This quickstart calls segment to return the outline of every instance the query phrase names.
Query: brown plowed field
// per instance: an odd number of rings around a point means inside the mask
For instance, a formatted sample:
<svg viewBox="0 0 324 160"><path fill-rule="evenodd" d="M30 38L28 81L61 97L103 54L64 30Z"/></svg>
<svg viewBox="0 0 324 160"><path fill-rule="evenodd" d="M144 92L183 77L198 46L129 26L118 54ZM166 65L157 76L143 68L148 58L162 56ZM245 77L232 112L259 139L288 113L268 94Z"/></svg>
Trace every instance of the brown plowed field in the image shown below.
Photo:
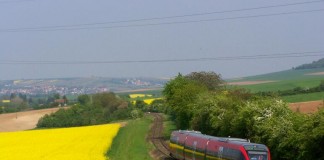
<svg viewBox="0 0 324 160"><path fill-rule="evenodd" d="M36 110L21 112L4 114L0 114L0 132L4 132L17 131L26 130L35 128L37 123L39 119L40 118L46 114L49 114L57 111L60 108L52 108L48 109Z"/></svg>
<svg viewBox="0 0 324 160"><path fill-rule="evenodd" d="M293 111L295 111L299 110L299 112L304 113L313 113L317 111L318 111L319 108L323 108L324 107L323 100L319 100L321 101L316 101L302 102L294 103L290 103L289 106Z"/></svg>

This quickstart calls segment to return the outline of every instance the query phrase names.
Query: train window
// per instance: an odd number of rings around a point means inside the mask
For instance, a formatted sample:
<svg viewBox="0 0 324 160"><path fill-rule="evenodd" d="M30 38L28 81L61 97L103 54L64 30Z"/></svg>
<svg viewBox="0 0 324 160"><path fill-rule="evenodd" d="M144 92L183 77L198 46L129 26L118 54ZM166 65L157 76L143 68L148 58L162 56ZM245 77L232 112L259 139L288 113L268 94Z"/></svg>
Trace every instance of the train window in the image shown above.
<svg viewBox="0 0 324 160"><path fill-rule="evenodd" d="M170 142L177 144L178 144L179 139L180 138L176 136L172 136L170 139Z"/></svg>
<svg viewBox="0 0 324 160"><path fill-rule="evenodd" d="M265 152L252 151L248 151L248 155L250 159L251 160L267 160L267 153Z"/></svg>

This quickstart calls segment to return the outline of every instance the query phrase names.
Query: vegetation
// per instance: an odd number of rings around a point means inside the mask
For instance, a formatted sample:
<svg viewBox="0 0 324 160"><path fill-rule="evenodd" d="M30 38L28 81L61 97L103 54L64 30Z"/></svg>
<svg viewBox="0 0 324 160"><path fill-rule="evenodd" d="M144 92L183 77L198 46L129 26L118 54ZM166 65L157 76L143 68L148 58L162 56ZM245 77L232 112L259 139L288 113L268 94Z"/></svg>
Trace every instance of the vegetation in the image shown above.
<svg viewBox="0 0 324 160"><path fill-rule="evenodd" d="M75 105L70 108L66 109L61 109L58 111L49 115L46 115L39 120L37 126L39 128L65 127L90 125L101 124L110 122L114 120L127 119L132 117L136 118L140 117L142 112L139 110L134 109L129 107L127 102L119 98L113 93L99 93L91 96L87 95L82 95L78 97L79 104Z"/></svg>
<svg viewBox="0 0 324 160"><path fill-rule="evenodd" d="M313 101L320 100L324 100L324 92L316 92L314 93L300 94L288 96L286 96L280 97L286 102L292 103L299 102Z"/></svg>
<svg viewBox="0 0 324 160"><path fill-rule="evenodd" d="M107 156L112 160L151 160L151 158L148 151L152 150L153 146L149 143L147 143L147 134L150 128L150 124L152 123L152 119L149 117L145 116L145 117L138 119L128 121L126 126L121 128L118 134L114 140L111 149L107 152Z"/></svg>
<svg viewBox="0 0 324 160"><path fill-rule="evenodd" d="M313 62L309 64L305 64L298 66L293 69L298 70L307 69L320 68L324 68L324 58L321 59L317 61L313 61Z"/></svg>
<svg viewBox="0 0 324 160"><path fill-rule="evenodd" d="M293 112L288 108L288 105L278 98L268 97L261 97L250 93L243 89L227 89L221 86L214 90L209 90L205 84L186 77L179 74L176 78L167 83L163 92L166 98L166 102L169 107L174 118L177 127L181 129L192 129L201 131L202 133L217 136L228 136L251 139L251 141L265 144L270 148L273 159L323 159L324 155L321 151L321 147L324 143L324 109L312 115L304 115Z"/></svg>
<svg viewBox="0 0 324 160"><path fill-rule="evenodd" d="M64 95L62 96L58 94L42 95L27 96L26 94L20 94L22 93L17 94L13 93L9 95L5 95L0 98L0 113L7 113L16 112L34 109L38 109L51 108L55 107L64 106L70 104L70 100Z"/></svg>
<svg viewBox="0 0 324 160"><path fill-rule="evenodd" d="M256 93L256 94L266 96L271 96L276 95L281 97L284 96L288 96L302 94L307 94L312 93L323 92L324 90L324 80L322 80L319 85L314 87L308 88L296 87L292 89L284 90L279 90L275 92L273 91L261 91Z"/></svg>
<svg viewBox="0 0 324 160"><path fill-rule="evenodd" d="M170 139L171 133L173 131L177 129L175 124L174 122L169 115L165 115L164 113L163 131L163 135L164 135L163 137L168 140Z"/></svg>

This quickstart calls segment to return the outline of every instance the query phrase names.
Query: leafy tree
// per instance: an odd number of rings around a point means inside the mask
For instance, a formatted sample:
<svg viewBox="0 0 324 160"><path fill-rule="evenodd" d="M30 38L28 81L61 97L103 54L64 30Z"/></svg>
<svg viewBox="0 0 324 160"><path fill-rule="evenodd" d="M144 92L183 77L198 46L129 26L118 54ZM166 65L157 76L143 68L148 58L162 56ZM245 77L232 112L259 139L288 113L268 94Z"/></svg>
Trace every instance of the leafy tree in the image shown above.
<svg viewBox="0 0 324 160"><path fill-rule="evenodd" d="M131 117L134 119L141 118L143 116L143 112L141 110L135 109L131 111Z"/></svg>
<svg viewBox="0 0 324 160"><path fill-rule="evenodd" d="M302 160L305 159L316 159L320 160L324 159L323 147L324 145L324 109L320 109L316 114L306 116L306 120L303 123L300 130L300 136L297 138L300 139L301 151L298 157L298 159Z"/></svg>
<svg viewBox="0 0 324 160"><path fill-rule="evenodd" d="M63 101L66 103L68 103L68 100L66 95L65 95L61 98L65 100Z"/></svg>
<svg viewBox="0 0 324 160"><path fill-rule="evenodd" d="M169 108L170 107L166 106L165 102L166 104L165 100L161 99L157 99L153 101L150 106L150 111L155 112L169 113Z"/></svg>
<svg viewBox="0 0 324 160"><path fill-rule="evenodd" d="M224 82L222 79L220 74L216 74L215 72L206 72L202 71L200 72L193 72L185 76L187 79L195 81L202 84L208 88L208 90L219 90Z"/></svg>
<svg viewBox="0 0 324 160"><path fill-rule="evenodd" d="M77 98L79 103L82 105L85 105L89 103L90 101L90 97L88 95L84 94L84 95L77 96L79 97Z"/></svg>
<svg viewBox="0 0 324 160"><path fill-rule="evenodd" d="M142 100L136 100L135 105L135 107L141 110L144 110L146 106L146 103Z"/></svg>
<svg viewBox="0 0 324 160"><path fill-rule="evenodd" d="M176 116L176 125L181 129L187 129L190 127L189 123L192 117L193 112L192 108L191 103L194 102L198 94L203 92L207 92L207 87L194 81L187 79L180 74L176 77L176 78L168 82L165 86L163 93L166 99L167 104L172 108L172 110Z"/></svg>
<svg viewBox="0 0 324 160"><path fill-rule="evenodd" d="M54 99L60 99L60 94L56 93L53 95Z"/></svg>
<svg viewBox="0 0 324 160"><path fill-rule="evenodd" d="M126 119L124 118L130 117L130 110L124 107L125 103L124 101L117 97L112 93L99 93L92 96L93 103L89 102L89 96L85 95L78 96L78 99L80 103L71 107L67 109L62 109L52 114L42 117L38 122L37 127L40 128L63 127L79 126L88 125L92 125L106 123L117 118L121 118Z"/></svg>

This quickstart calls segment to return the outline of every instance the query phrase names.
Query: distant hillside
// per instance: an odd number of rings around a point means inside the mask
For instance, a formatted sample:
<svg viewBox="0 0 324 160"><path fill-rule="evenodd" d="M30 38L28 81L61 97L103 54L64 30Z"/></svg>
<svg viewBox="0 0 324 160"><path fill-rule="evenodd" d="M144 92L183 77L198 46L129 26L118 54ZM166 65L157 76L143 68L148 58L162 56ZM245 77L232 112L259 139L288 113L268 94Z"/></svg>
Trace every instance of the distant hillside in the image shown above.
<svg viewBox="0 0 324 160"><path fill-rule="evenodd" d="M324 58L321 59L317 61L313 61L313 62L309 64L305 64L298 66L292 69L298 70L307 69L322 68L324 68Z"/></svg>
<svg viewBox="0 0 324 160"><path fill-rule="evenodd" d="M287 90L292 89L298 87L305 88L309 88L314 87L319 85L322 80L324 80L324 68L316 68L312 69L294 70L289 70L271 73L261 75L239 78L241 79L226 80L230 84L246 84L241 86L242 87L248 89L253 92L266 91L270 91ZM255 82L255 83L251 83L251 82Z"/></svg>

